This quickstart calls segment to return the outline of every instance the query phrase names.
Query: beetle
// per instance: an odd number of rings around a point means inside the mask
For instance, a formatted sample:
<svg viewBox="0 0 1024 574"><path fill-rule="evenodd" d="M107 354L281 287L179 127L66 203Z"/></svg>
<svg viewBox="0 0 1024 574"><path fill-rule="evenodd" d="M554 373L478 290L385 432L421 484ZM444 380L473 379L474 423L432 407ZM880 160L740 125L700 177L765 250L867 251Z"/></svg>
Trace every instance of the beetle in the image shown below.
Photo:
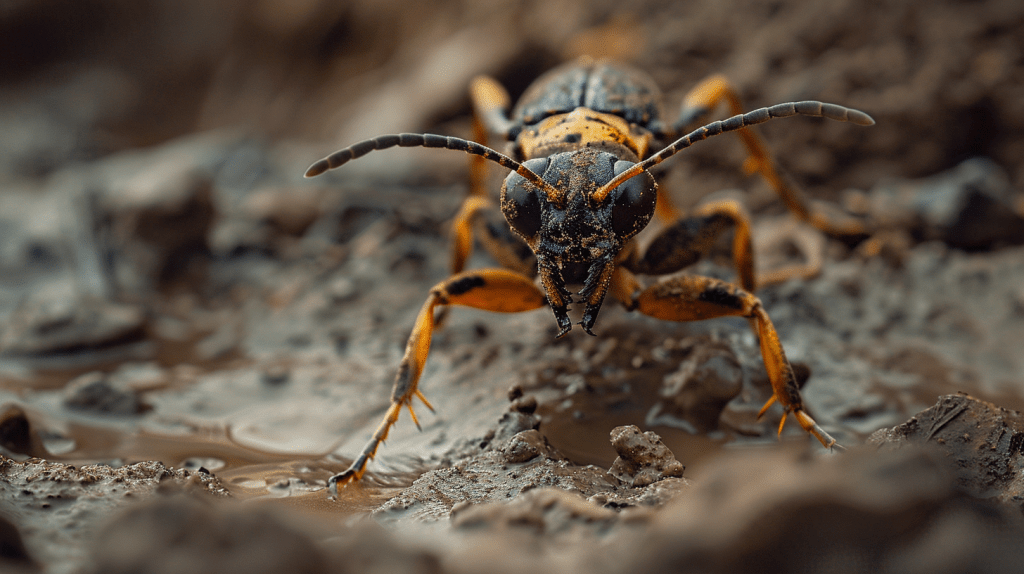
<svg viewBox="0 0 1024 574"><path fill-rule="evenodd" d="M803 196L779 176L763 143L748 127L774 119L800 115L820 117L867 126L875 121L862 111L815 101L783 103L743 113L736 91L721 75L708 78L687 94L678 119L670 124L662 119L659 90L651 78L636 69L608 61L584 59L555 68L534 81L511 111L509 93L494 79L479 76L471 82L475 141L433 134L386 135L353 144L312 164L304 175L311 178L373 151L394 147L444 148L472 154L470 190L453 222L452 276L434 286L417 317L393 386L390 406L374 434L348 469L328 480L331 490L360 479L404 407L419 426L412 404L414 396L433 409L418 387L438 317L434 313L458 305L498 312L524 312L547 306L553 313L560 338L572 329L570 287L577 287L583 310L578 324L590 335L607 294L631 310L669 321L692 321L728 316L748 317L756 335L773 392L758 417L777 401L784 409L779 432L790 414L828 449L837 443L806 411L795 378L771 319L757 297L749 221L742 207L735 201L711 202L684 216L671 207L649 170L692 144L726 132L738 132L749 154L744 169L761 174L796 216L829 233L855 233L860 230L812 208ZM707 254L718 236L727 228L734 228L733 254L739 285L708 277L674 274ZM498 205L508 227L480 224L497 207L484 188L483 173L489 160L511 170L502 183ZM502 267L467 271L462 268L477 238ZM667 223L644 249L634 238L656 215ZM687 127L697 124L724 101L735 115L682 134ZM508 141L511 157L486 146L489 136ZM637 275L670 275L644 288ZM652 143L671 141L652 154Z"/></svg>

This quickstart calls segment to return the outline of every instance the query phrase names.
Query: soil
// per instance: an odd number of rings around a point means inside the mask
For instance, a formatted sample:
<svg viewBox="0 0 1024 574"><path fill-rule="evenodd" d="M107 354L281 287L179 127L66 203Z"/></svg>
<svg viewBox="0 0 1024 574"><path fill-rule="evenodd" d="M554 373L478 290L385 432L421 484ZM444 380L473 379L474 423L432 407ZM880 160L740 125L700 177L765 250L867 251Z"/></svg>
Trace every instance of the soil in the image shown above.
<svg viewBox="0 0 1024 574"><path fill-rule="evenodd" d="M0 570L16 572L536 572L573 571L1008 572L1022 570L1024 353L1024 5L1016 1L746 2L534 2L346 3L136 2L110 5L50 0L8 3L0 19L0 99ZM782 169L816 201L872 222L870 237L829 238L794 219L762 181L742 175L743 148L730 136L704 141L655 169L660 183L683 209L712 197L737 197L752 214L758 271L766 278L820 248L825 267L812 277L769 284L757 291L799 376L808 411L845 449L826 450L791 421L777 438L781 408L756 417L771 392L755 337L742 318L674 325L605 305L591 338L578 329L560 339L550 311L503 315L456 308L436 335L420 387L436 409L417 408L420 429L404 413L362 481L330 494L327 478L347 468L382 418L409 330L431 286L447 277L450 225L468 186L465 156L433 150L381 151L314 180L301 179L308 164L343 145L388 132L473 133L466 88L474 74L492 74L516 96L542 71L584 54L618 58L648 72L662 88L670 119L690 86L716 72L730 78L748 108L816 98L866 110L878 123L869 128L802 118L779 120L760 130ZM725 237L722 248L686 272L734 279ZM468 266L495 265L479 248Z"/></svg>

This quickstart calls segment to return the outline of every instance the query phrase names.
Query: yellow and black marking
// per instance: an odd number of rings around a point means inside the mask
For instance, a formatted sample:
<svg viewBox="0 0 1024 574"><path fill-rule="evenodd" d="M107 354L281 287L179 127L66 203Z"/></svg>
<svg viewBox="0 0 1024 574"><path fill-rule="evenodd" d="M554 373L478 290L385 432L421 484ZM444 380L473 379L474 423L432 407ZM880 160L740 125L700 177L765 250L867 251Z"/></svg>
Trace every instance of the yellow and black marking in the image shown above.
<svg viewBox="0 0 1024 574"><path fill-rule="evenodd" d="M646 155L653 136L650 132L636 126L632 126L619 116L598 112L585 108L578 108L569 113L548 117L534 127L523 130L516 141L522 155L527 158L545 157L558 153L588 147L607 150L622 158L637 161Z"/></svg>
<svg viewBox="0 0 1024 574"><path fill-rule="evenodd" d="M585 59L549 72L528 88L514 109L506 90L493 78L476 77L469 88L474 112L473 141L431 134L388 135L356 143L312 164L305 174L310 178L374 151L394 147L432 147L471 153L470 189L452 224L452 277L434 286L419 312L394 382L389 407L372 437L348 469L330 480L331 488L359 479L405 407L419 426L412 404L414 396L432 408L418 388L433 334L445 310L455 305L511 314L549 306L563 336L573 327L568 312L573 300L569 287L582 286L579 295L584 307L580 324L590 335L607 293L631 310L668 321L694 321L730 316L747 317L755 332L774 393L760 414L777 401L785 409L780 428L791 412L803 429L831 449L837 442L806 413L794 375L771 320L757 297L749 217L739 204L730 200L708 203L687 214L674 210L648 170L695 143L726 132L737 132L749 153L743 169L761 175L796 216L820 229L838 235L864 232L859 220L840 220L815 206L780 176L763 142L749 127L774 119L805 115L864 125L875 123L867 114L837 105L813 101L780 104L743 113L735 89L721 76L711 77L689 92L678 120L668 125L661 116L660 93L652 79L633 69L608 62ZM636 275L661 275L677 272L708 254L721 232L734 231L732 254L739 285L706 277L676 276L645 287ZM500 262L505 269L463 271L476 239ZM497 202L484 189L488 161L509 169ZM667 224L643 249L634 237L656 215ZM724 102L733 115L679 135ZM511 158L487 146L491 136L509 145ZM672 142L653 154L653 142ZM504 216L500 230L493 218Z"/></svg>

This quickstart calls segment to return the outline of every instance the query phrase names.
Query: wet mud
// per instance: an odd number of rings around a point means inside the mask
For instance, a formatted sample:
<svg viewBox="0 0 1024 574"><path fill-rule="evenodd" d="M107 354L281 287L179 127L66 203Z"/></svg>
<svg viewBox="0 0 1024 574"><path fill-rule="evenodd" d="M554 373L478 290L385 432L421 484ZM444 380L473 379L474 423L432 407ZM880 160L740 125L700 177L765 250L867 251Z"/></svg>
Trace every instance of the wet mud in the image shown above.
<svg viewBox="0 0 1024 574"><path fill-rule="evenodd" d="M1024 116L1020 109L1024 12L1019 2L823 2L617 3L336 3L143 2L97 10L57 1L15 2L0 12L0 45L19 55L0 64L0 442L0 571L66 574L134 572L739 572L1009 572L1021 570L1024 492L1020 477L1024 446ZM347 468L383 417L410 329L428 291L449 274L450 224L467 190L466 158L434 150L383 150L314 180L301 179L308 164L342 145L389 132L474 133L466 87L474 74L493 74L516 97L543 71L584 54L622 59L649 73L664 92L666 116L673 118L688 89L714 72L731 79L748 109L788 100L818 99L864 109L878 121L871 129L790 118L759 130L781 169L819 205L871 224L865 237L828 237L794 218L763 182L743 175L743 148L728 136L702 142L655 169L659 183L683 210L712 199L737 199L751 212L760 297L793 364L808 411L844 447L826 451L791 420L779 434L781 407L757 414L772 393L755 336L743 318L669 324L605 303L592 338L577 330L560 339L550 310L508 315L455 308L435 336L420 387L435 409L417 406L419 429L404 412L363 479L332 496L327 479ZM729 238L685 272L735 280ZM496 263L476 248L467 267L493 267ZM777 279L818 260L821 271Z"/></svg>

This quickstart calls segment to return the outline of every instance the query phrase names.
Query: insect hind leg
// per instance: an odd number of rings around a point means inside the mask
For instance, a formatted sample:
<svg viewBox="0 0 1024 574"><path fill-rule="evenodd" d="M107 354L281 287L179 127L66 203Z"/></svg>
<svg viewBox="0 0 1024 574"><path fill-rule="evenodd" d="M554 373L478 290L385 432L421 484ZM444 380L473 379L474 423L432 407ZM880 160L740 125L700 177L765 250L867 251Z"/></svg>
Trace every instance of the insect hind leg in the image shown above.
<svg viewBox="0 0 1024 574"><path fill-rule="evenodd" d="M776 193L791 212L799 219L830 235L843 237L865 235L869 232L867 224L858 218L811 202L802 191L779 171L762 139L749 126L736 131L747 150L748 156L743 164L743 171L748 174L758 173ZM704 119L722 103L726 104L731 115L742 114L744 110L736 89L723 75L714 75L702 81L689 92L684 100L679 117L672 126L678 134Z"/></svg>

